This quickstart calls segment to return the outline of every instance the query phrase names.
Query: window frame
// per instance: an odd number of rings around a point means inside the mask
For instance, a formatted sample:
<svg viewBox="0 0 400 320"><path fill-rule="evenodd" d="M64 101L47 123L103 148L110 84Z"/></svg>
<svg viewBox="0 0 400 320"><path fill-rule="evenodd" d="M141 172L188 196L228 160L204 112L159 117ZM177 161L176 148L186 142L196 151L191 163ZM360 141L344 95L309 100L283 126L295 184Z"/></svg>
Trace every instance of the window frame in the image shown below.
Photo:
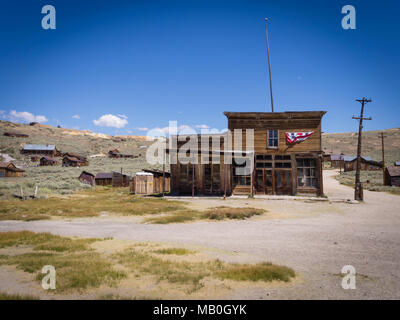
<svg viewBox="0 0 400 320"><path fill-rule="evenodd" d="M279 129L268 129L267 132L267 148L270 149L278 149L279 147ZM277 139L276 140L276 146L271 146L270 144L270 140L274 139L273 140ZM270 133L271 131L274 132L276 131L276 137L270 137Z"/></svg>
<svg viewBox="0 0 400 320"><path fill-rule="evenodd" d="M307 188L318 189L318 183L319 185L318 178L318 166L317 159L313 158L297 158L296 161L296 177L297 187L300 188ZM302 186L301 184L300 186L299 180L301 179L305 179L305 181ZM303 171L303 175L299 176L299 170ZM310 161L309 162L306 166L304 162L306 160ZM299 165L299 161L302 161L302 165L300 167ZM309 175L306 175L306 170L309 170ZM307 185L307 181L311 181L310 185ZM313 185L313 180L315 180L315 185ZM313 169L314 174L312 175L311 173Z"/></svg>

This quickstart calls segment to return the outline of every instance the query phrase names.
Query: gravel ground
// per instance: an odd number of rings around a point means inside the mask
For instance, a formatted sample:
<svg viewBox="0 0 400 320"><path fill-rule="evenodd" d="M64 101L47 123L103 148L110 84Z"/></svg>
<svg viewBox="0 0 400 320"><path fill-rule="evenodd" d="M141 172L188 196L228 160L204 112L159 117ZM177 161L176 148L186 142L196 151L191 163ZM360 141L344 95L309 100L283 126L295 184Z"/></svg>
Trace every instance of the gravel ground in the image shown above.
<svg viewBox="0 0 400 320"><path fill-rule="evenodd" d="M246 205L266 208L272 215L243 221L208 222L162 225L139 224L132 220L92 218L68 221L60 220L36 221L32 222L0 221L0 231L29 230L40 232L45 231L67 236L94 237L110 237L143 241L153 241L197 245L237 253L230 258L225 254L221 255L223 259L239 262L269 261L291 267L298 273L299 279L294 284L285 286L267 286L262 289L249 289L234 293L228 298L241 299L400 299L400 196L383 193L364 191L365 203L356 204L283 200L219 200L197 199L192 201L192 207L198 207L220 205ZM353 189L339 184L333 177L337 173L333 171L324 171L324 190L330 199L353 199ZM341 286L342 277L341 270L344 265L352 265L357 269L356 290L344 290Z"/></svg>

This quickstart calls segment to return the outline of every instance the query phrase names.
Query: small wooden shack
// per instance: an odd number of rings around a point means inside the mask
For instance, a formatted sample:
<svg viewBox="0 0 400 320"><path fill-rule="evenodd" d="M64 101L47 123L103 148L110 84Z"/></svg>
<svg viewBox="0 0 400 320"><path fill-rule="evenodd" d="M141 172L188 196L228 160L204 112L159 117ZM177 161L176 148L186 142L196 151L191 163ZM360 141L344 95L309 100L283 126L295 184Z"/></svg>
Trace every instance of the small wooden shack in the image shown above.
<svg viewBox="0 0 400 320"><path fill-rule="evenodd" d="M7 136L17 138L27 138L30 136L27 134L16 132L6 132L5 131L4 136Z"/></svg>
<svg viewBox="0 0 400 320"><path fill-rule="evenodd" d="M385 168L385 185L394 186L400 187L400 166L389 166Z"/></svg>
<svg viewBox="0 0 400 320"><path fill-rule="evenodd" d="M88 162L87 158L78 154L74 153L64 153L63 161L62 164L64 167L68 167L70 166L75 167L88 166L89 163Z"/></svg>
<svg viewBox="0 0 400 320"><path fill-rule="evenodd" d="M371 171L382 170L382 163L377 161L372 160L370 157L365 156L361 156L361 160L360 167L361 170ZM355 156L343 156L344 166L344 172L356 170L357 162L357 157Z"/></svg>
<svg viewBox="0 0 400 320"><path fill-rule="evenodd" d="M45 157L47 156L40 158L40 166L53 166L58 164L56 163L58 163L56 159L49 157Z"/></svg>
<svg viewBox="0 0 400 320"><path fill-rule="evenodd" d="M146 172L137 172L135 176L134 183L134 192L137 194L153 194L154 192L154 177L152 173ZM132 193L132 189L131 187L131 191Z"/></svg>
<svg viewBox="0 0 400 320"><path fill-rule="evenodd" d="M163 175L163 171L151 169L144 169L141 171L153 174L153 193L155 194L165 192L170 192L170 173L165 171ZM163 185L163 178L165 180L164 191L162 187Z"/></svg>
<svg viewBox="0 0 400 320"><path fill-rule="evenodd" d="M83 183L88 184L92 186L96 185L95 184L95 176L93 174L86 171L82 171L82 172L78 178L79 181Z"/></svg>
<svg viewBox="0 0 400 320"><path fill-rule="evenodd" d="M118 172L112 172L112 186L115 187L128 187L129 185L129 180L130 180L128 176L122 173Z"/></svg>
<svg viewBox="0 0 400 320"><path fill-rule="evenodd" d="M112 158L134 158L136 157L132 154L124 154L118 151L120 150L117 149L113 149L108 152L109 157Z"/></svg>
<svg viewBox="0 0 400 320"><path fill-rule="evenodd" d="M112 185L112 173L97 173L95 177L95 184L103 186Z"/></svg>
<svg viewBox="0 0 400 320"><path fill-rule="evenodd" d="M10 162L0 162L0 177L20 177L24 176L24 173L26 171L17 167L12 163Z"/></svg>
<svg viewBox="0 0 400 320"><path fill-rule="evenodd" d="M21 154L27 154L36 155L38 154L43 155L54 156L57 154L57 150L55 145L45 144L25 144L21 151Z"/></svg>

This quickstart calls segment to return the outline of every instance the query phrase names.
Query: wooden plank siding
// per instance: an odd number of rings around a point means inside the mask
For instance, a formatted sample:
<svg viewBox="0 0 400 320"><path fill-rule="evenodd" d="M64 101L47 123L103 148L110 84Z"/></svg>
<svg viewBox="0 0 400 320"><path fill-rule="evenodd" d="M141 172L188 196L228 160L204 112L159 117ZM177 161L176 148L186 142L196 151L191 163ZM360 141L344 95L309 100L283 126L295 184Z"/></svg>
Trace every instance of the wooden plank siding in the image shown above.
<svg viewBox="0 0 400 320"><path fill-rule="evenodd" d="M196 154L198 163L186 165L179 163L170 165L171 179L171 194L186 194L205 195L209 194L218 195L265 193L266 194L312 194L321 196L323 194L321 128L321 119L325 111L312 111L310 112L256 113L238 112L224 112L228 119L228 128L232 137L232 146L227 146L227 150L223 150L229 135L197 135L197 147ZM224 164L224 152L233 152L233 154L248 158L253 162L251 174L243 178L234 174L234 168L237 164ZM297 143L288 143L286 137L286 132L310 132L314 132L308 139ZM246 129L254 129L254 148L251 152L246 154ZM278 147L268 147L269 130L278 130ZM203 163L201 159L208 156L220 156L221 163L217 165ZM189 136L182 141L176 141L177 148L168 150L170 157L189 140ZM241 138L241 144L235 145L235 129L242 129ZM219 139L219 150L212 149L212 139ZM201 141L207 141L209 138L209 150L202 148ZM302 165L301 177L298 177L298 160ZM269 158L265 162L257 160L258 156ZM193 168L195 170L194 179L191 173ZM260 180L264 185L262 189L259 185ZM265 183L272 184L271 188L267 187ZM264 167L257 167L257 165L269 165ZM255 173L259 174L258 179Z"/></svg>

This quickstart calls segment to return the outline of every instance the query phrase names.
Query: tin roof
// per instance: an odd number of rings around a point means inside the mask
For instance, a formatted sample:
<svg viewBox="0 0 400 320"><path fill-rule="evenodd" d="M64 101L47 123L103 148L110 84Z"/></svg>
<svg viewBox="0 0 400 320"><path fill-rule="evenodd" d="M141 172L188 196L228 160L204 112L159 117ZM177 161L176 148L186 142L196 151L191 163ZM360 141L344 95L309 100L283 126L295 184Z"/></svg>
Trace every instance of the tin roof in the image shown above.
<svg viewBox="0 0 400 320"><path fill-rule="evenodd" d="M400 161L397 161L395 162L394 163L395 166L400 166Z"/></svg>
<svg viewBox="0 0 400 320"><path fill-rule="evenodd" d="M354 156L344 155L343 158L344 161L347 162L351 162L353 161L358 157ZM367 156L361 156L361 158L362 158L366 161L372 161L372 158Z"/></svg>
<svg viewBox="0 0 400 320"><path fill-rule="evenodd" d="M55 145L51 145L45 144L47 145L41 144L24 144L26 145L22 148L25 150L44 150L51 151L55 149Z"/></svg>
<svg viewBox="0 0 400 320"><path fill-rule="evenodd" d="M113 174L111 173L97 173L95 177L95 179L112 179Z"/></svg>

